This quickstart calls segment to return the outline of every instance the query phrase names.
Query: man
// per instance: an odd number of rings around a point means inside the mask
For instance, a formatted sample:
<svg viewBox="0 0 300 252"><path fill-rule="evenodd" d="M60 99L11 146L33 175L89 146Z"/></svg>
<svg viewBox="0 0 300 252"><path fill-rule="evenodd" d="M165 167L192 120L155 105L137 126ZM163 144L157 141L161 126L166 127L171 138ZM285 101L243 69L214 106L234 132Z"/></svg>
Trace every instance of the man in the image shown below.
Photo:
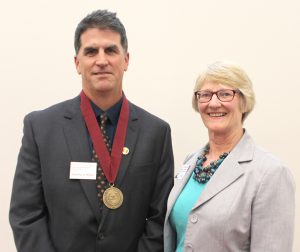
<svg viewBox="0 0 300 252"><path fill-rule="evenodd" d="M173 183L173 159L170 130L167 123L127 101L122 89L123 74L128 68L129 58L125 28L115 14L107 11L98 10L85 17L78 25L75 34L75 66L82 79L82 91L80 96L53 106L44 110L31 113L24 118L24 134L18 160L13 187L10 212L10 221L14 234L17 249L21 252L106 252L163 251L163 227L167 198Z"/></svg>

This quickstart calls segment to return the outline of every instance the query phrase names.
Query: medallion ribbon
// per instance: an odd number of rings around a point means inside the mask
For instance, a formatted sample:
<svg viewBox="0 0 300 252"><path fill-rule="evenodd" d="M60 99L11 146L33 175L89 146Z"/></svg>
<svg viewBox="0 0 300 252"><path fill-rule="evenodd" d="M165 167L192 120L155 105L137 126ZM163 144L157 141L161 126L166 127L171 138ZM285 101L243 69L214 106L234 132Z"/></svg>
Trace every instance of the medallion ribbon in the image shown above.
<svg viewBox="0 0 300 252"><path fill-rule="evenodd" d="M104 173L109 183L114 184L119 169L122 156L122 152L125 142L127 128L128 124L129 116L129 104L127 99L125 95L123 96L123 100L115 135L112 147L111 153L109 153L105 144L98 124L94 113L92 107L88 98L82 90L80 94L81 100L80 108L83 116L96 153Z"/></svg>

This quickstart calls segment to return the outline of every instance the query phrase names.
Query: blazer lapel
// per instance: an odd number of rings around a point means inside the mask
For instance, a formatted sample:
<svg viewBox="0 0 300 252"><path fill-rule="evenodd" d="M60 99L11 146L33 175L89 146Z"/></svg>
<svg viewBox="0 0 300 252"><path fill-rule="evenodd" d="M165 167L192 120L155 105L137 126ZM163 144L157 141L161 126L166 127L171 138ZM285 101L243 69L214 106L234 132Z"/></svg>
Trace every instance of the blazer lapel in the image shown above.
<svg viewBox="0 0 300 252"><path fill-rule="evenodd" d="M74 99L72 104L66 109L64 116L64 124L63 128L71 158L71 161L84 162L91 162L91 154L89 148L88 136L84 120L80 111L80 98L79 96ZM86 180L82 179L80 182L84 192L99 223L101 218L100 212L95 181L93 180Z"/></svg>
<svg viewBox="0 0 300 252"><path fill-rule="evenodd" d="M241 140L240 141L223 162L211 179L207 184L202 193L198 201L193 208L194 209L200 206L212 198L238 179L245 173L244 168L241 167L239 163L248 161L252 160L254 151L254 144L252 140L249 135L245 132Z"/></svg>
<svg viewBox="0 0 300 252"><path fill-rule="evenodd" d="M225 159L222 164L214 175L207 184L202 193L198 201L193 208L193 209L198 207L206 202L231 184L241 176L244 172L244 170L240 167L238 163L232 160L227 160Z"/></svg>
<svg viewBox="0 0 300 252"><path fill-rule="evenodd" d="M168 199L168 204L166 216L166 220L168 220L168 216L169 216L178 197L185 186L191 175L194 169L197 158L203 150L202 150L198 152L194 154L193 154L191 158L183 164L179 172L176 174L173 189L172 189Z"/></svg>

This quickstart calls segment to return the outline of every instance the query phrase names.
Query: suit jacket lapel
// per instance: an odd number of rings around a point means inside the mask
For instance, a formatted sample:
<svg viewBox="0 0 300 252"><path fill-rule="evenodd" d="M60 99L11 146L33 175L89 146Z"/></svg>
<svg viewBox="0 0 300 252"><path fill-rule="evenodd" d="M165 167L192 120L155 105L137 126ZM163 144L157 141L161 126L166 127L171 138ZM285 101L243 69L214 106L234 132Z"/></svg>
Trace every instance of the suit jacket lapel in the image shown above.
<svg viewBox="0 0 300 252"><path fill-rule="evenodd" d="M67 106L64 116L64 124L63 128L71 158L71 161L84 162L91 162L91 156L89 144L88 140L88 136L84 120L80 111L80 98L79 96L74 99L68 108ZM84 192L89 202L99 223L101 218L100 212L95 181L93 180L86 180L82 179L80 182Z"/></svg>
<svg viewBox="0 0 300 252"><path fill-rule="evenodd" d="M193 208L194 209L200 206L209 200L217 194L233 183L240 177L245 173L244 169L240 165L241 162L246 162L252 160L254 151L254 144L252 140L249 135L245 132L241 140L240 141L223 162L207 184L202 193L198 201Z"/></svg>
<svg viewBox="0 0 300 252"><path fill-rule="evenodd" d="M137 115L136 110L133 104L129 103L130 107L130 111L128 125L126 134L125 145L129 150L129 153L126 155L122 155L122 157L119 170L117 175L116 182L115 184L120 187L121 186L131 160L138 136L139 130L139 124Z"/></svg>

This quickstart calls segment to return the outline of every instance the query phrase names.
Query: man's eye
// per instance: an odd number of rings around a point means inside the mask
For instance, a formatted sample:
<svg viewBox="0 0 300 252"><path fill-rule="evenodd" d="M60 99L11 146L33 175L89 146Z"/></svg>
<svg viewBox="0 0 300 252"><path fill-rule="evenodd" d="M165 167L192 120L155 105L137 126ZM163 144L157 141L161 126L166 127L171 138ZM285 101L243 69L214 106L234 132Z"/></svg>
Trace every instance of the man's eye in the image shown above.
<svg viewBox="0 0 300 252"><path fill-rule="evenodd" d="M89 49L85 50L85 55L88 56L95 56L93 55L97 54L97 49Z"/></svg>
<svg viewBox="0 0 300 252"><path fill-rule="evenodd" d="M116 50L113 48L107 48L106 51L106 53L111 54L116 53Z"/></svg>
<svg viewBox="0 0 300 252"><path fill-rule="evenodd" d="M114 45L113 45L111 46L110 46L105 49L105 53L110 54L117 54L119 51L118 47Z"/></svg>

